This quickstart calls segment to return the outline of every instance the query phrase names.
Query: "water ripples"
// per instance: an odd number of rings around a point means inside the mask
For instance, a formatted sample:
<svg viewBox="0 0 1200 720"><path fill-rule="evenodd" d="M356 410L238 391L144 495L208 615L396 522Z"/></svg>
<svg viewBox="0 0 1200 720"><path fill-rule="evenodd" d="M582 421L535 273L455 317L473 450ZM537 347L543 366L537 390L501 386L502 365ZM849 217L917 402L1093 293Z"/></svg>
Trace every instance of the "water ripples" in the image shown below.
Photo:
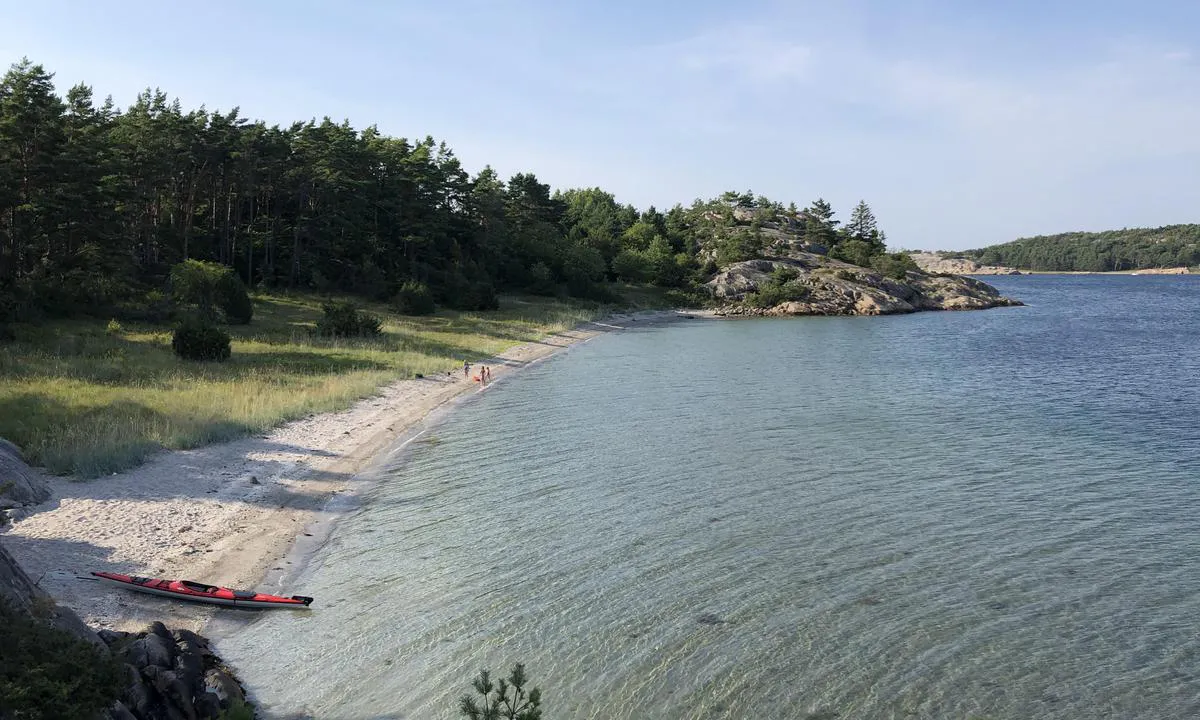
<svg viewBox="0 0 1200 720"><path fill-rule="evenodd" d="M891 318L691 323L606 336L526 371L469 403L381 471L380 485L360 512L344 521L304 574L301 590L320 599L311 617L270 615L220 643L277 717L360 718L450 718L475 671L526 662L553 718L1093 718L1186 718L1200 715L1200 592L1197 442L1200 283L1191 278L1000 278L1005 290L1032 303L1028 309Z"/></svg>

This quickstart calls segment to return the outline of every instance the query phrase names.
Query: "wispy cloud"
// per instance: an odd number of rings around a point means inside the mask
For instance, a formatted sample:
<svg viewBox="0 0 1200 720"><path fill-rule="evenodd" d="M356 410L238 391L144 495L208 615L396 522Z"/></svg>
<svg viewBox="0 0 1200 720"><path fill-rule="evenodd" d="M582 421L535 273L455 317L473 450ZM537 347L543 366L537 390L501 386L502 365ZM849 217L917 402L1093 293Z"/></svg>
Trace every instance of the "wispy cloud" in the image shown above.
<svg viewBox="0 0 1200 720"><path fill-rule="evenodd" d="M745 24L722 27L703 34L661 47L660 52L685 72L709 76L713 79L758 85L775 85L808 80L812 69L813 47L787 37L780 37L761 27Z"/></svg>

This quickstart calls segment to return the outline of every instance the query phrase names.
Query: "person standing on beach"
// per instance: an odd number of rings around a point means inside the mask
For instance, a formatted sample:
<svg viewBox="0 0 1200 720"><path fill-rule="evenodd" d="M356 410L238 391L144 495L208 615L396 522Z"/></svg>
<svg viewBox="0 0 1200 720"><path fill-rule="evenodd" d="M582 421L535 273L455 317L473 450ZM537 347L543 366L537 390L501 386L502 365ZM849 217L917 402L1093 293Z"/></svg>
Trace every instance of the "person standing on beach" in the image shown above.
<svg viewBox="0 0 1200 720"><path fill-rule="evenodd" d="M480 365L479 368L479 378L481 385L485 385L487 383L488 375L487 377L488 369L486 365Z"/></svg>
<svg viewBox="0 0 1200 720"><path fill-rule="evenodd" d="M469 379L470 365L469 360L464 360L463 367L464 377Z"/></svg>

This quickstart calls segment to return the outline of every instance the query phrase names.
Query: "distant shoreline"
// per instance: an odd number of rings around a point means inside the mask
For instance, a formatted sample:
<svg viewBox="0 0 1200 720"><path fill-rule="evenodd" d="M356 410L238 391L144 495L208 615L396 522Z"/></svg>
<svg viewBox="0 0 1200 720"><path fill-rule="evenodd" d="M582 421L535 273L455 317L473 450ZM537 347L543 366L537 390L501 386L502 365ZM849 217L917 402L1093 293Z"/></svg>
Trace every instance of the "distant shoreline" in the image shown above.
<svg viewBox="0 0 1200 720"><path fill-rule="evenodd" d="M1198 273L1191 272L1187 266L1177 268L1156 268L1133 270L1109 271L1040 271L1017 269L1018 273L962 273L966 275L994 277L998 275L1012 275L1016 274L1025 275L1149 275L1166 276L1197 275Z"/></svg>

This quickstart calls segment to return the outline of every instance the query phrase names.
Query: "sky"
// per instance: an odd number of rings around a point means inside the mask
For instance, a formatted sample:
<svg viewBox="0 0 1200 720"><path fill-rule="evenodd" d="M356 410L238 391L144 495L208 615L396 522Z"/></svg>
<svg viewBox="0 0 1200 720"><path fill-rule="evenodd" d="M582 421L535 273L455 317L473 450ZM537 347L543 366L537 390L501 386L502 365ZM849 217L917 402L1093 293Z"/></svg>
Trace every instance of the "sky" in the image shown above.
<svg viewBox="0 0 1200 720"><path fill-rule="evenodd" d="M834 0L658 1L442 0L438 2L211 0L200 3L0 0L0 60L11 64L25 57L55 73L60 94L80 81L125 107L145 88L160 88L188 108L231 109L275 125L329 117L396 136L444 140L472 174L489 164L504 176L530 171L555 188L600 186L625 203L662 209L736 189L803 206L822 196L844 217L861 198L870 204L893 249L968 249L1038 234L1200 222L1200 4L1192 0L1131 2L1056 0Z"/></svg>

